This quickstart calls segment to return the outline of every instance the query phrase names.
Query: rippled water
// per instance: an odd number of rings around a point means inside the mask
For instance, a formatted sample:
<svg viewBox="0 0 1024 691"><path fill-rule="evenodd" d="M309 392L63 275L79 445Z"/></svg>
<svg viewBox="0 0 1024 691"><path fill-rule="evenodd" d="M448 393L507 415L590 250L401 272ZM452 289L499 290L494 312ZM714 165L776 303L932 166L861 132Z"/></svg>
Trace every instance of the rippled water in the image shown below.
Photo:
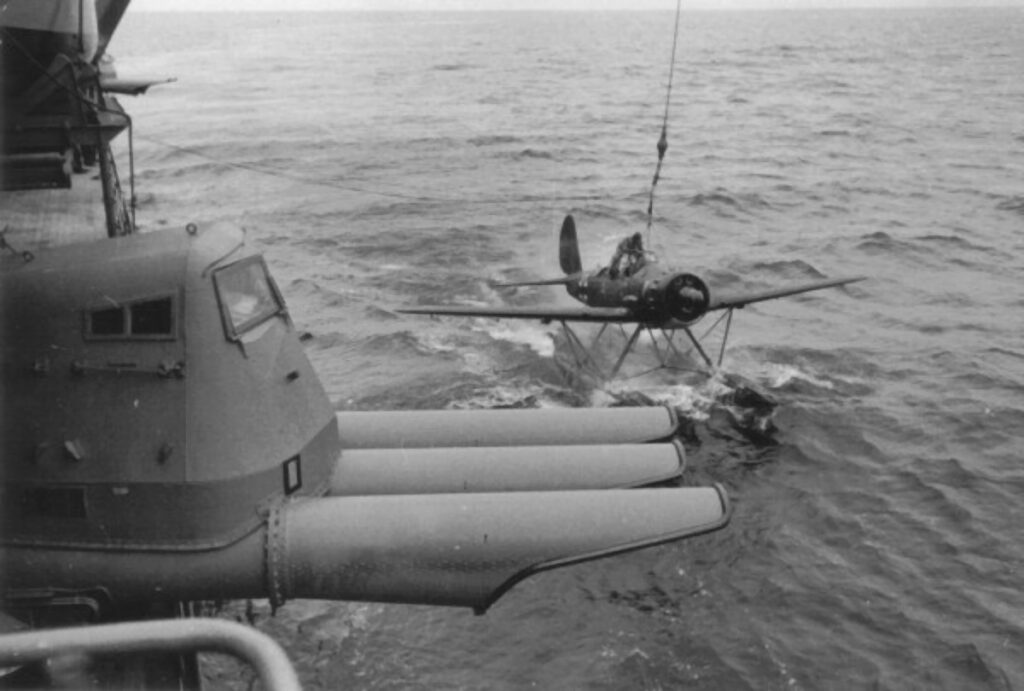
<svg viewBox="0 0 1024 691"><path fill-rule="evenodd" d="M780 400L772 443L744 436L717 408L704 406L688 445L691 483L723 482L735 501L735 517L727 530L694 540L539 576L513 588L486 616L439 608L310 602L292 602L274 618L257 604L259 625L284 644L312 688L1018 688L1024 681L1024 469L1024 296L1024 12L1018 9L684 13L669 119L669 149L655 201L654 243L666 262L700 271L718 286L758 288L825 275L866 274L871 280L845 289L748 307L737 315L725 370L755 380ZM140 223L148 229L228 220L242 225L267 256L300 328L313 333L309 353L338 409L605 403L600 395L567 389L552 362L552 330L539 324L426 319L395 314L392 308L416 302L535 303L570 300L555 289L496 293L488 279L557 276L556 237L563 214L575 213L586 266L605 261L622 235L643 229L667 82L672 13L559 13L170 15L129 14L111 47L123 74L175 75L178 80L126 105L134 117ZM663 378L644 382L644 392L689 410L710 391ZM214 666L213 678L226 683L235 672Z"/></svg>

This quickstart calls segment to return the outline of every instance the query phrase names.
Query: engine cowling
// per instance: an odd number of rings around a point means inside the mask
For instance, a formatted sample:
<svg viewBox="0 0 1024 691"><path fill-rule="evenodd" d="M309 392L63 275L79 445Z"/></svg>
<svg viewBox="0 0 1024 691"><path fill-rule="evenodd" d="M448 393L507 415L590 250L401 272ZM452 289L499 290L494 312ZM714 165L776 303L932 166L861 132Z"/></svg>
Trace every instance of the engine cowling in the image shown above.
<svg viewBox="0 0 1024 691"><path fill-rule="evenodd" d="M696 275L687 273L681 273L672 277L664 286L662 298L662 307L670 317L681 322L690 323L697 321L707 312L710 304L710 291L706 283Z"/></svg>

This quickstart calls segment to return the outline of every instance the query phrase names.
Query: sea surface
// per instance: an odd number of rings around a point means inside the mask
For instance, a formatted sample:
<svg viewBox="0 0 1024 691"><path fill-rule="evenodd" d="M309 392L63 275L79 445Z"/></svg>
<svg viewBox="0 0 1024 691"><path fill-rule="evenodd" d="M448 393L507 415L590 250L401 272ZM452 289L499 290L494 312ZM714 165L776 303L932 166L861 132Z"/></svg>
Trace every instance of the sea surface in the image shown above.
<svg viewBox="0 0 1024 691"><path fill-rule="evenodd" d="M692 418L686 484L723 483L736 508L729 528L704 537L540 575L517 585L483 617L461 609L299 601L271 615L264 602L251 605L258 626L284 645L309 689L1024 689L1024 9L991 8L682 13L667 116L668 150L655 194L650 243L667 263L699 272L716 287L755 289L830 276L865 274L858 285L748 307L737 313L723 370L758 383L778 401L772 435L748 435L713 400L722 378L693 383L663 372L604 391L570 386L554 364L557 328L533 323L397 315L395 307L413 304L569 304L559 289L497 290L493 281L558 276L557 232L565 213L574 213L587 268L606 261L623 235L646 230L646 212L666 104L675 13L377 13L153 14L129 12L110 47L121 75L177 78L123 104L132 115L138 220L144 230L221 223L241 225L269 262L336 409L610 405L629 387ZM206 672L212 684L248 688L248 673L217 661ZM225 616L244 616L244 604L232 604Z"/></svg>

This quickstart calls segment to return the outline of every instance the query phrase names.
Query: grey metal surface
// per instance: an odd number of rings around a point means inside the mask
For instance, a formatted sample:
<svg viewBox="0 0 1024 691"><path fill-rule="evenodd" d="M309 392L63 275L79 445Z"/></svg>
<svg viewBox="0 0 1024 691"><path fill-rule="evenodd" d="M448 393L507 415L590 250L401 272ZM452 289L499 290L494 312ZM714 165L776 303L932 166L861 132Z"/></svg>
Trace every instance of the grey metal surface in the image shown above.
<svg viewBox="0 0 1024 691"><path fill-rule="evenodd" d="M0 485L7 499L0 507L3 542L77 548L186 549L224 545L257 528L259 504L282 494L318 492L327 481L339 450L334 412L286 313L278 311L234 341L227 337L217 271L232 271L232 264L262 270L262 261L237 228L194 227L40 250L32 262L17 262L0 272L0 331L8 337L0 343L0 388L13 404L0 409L0 453L8 464ZM160 306L158 329L145 330L145 305ZM295 465L290 484L283 480L287 463Z"/></svg>
<svg viewBox="0 0 1024 691"><path fill-rule="evenodd" d="M335 498L301 502L289 508L285 530L287 547L280 579L287 597L357 600L467 606L481 613L513 585L528 576L541 571L697 535L723 527L729 519L728 501L719 487L698 488L610 490L561 492Z"/></svg>
<svg viewBox="0 0 1024 691"><path fill-rule="evenodd" d="M34 588L45 573L48 588L72 590L86 583L101 583L116 605L164 600L234 599L269 597L279 603L292 598L332 599L465 606L482 612L508 589L531 573L702 534L726 526L730 517L728 499L721 487L640 489L308 498L284 503L272 510L265 526L227 548L187 553L50 550L10 548L0 550L9 588Z"/></svg>
<svg viewBox="0 0 1024 691"><path fill-rule="evenodd" d="M348 449L343 451L332 475L329 493L335 496L349 496L475 492L544 491L637 487L673 479L681 474L684 466L685 452L678 442L666 444L639 444L556 446L480 447L417 449Z"/></svg>
<svg viewBox="0 0 1024 691"><path fill-rule="evenodd" d="M660 407L482 410L340 412L337 416L342 447L350 449L446 447L471 446L514 446L640 443L665 440L675 432L678 423L673 409Z"/></svg>

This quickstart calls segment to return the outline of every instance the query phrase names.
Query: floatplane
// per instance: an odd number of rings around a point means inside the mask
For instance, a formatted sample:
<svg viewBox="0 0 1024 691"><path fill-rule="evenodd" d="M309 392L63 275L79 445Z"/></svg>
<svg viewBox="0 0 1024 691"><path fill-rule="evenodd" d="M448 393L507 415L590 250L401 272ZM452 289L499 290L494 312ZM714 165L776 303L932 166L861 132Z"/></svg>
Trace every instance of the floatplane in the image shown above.
<svg viewBox="0 0 1024 691"><path fill-rule="evenodd" d="M752 304L845 285L864 280L863 276L833 278L757 291L728 293L712 289L707 281L694 273L661 265L655 254L644 249L642 236L639 232L621 241L610 263L594 271L584 271L580 257L575 221L571 214L564 219L560 232L559 260L564 276L547 279L491 284L499 288L561 285L582 305L566 306L498 306L420 305L401 308L398 312L439 316L525 319L559 323L566 338L570 357L577 373L603 384L617 378L630 354L636 351L641 335L647 333L658 363L654 369L681 369L679 362L692 366L693 358L687 357L694 350L699 356L699 362L710 374L720 369L725 352L734 311ZM609 368L599 356L599 346L616 330L626 338ZM724 322L724 331L716 358L712 357L701 341ZM600 330L587 344L573 326L580 323L600 324ZM719 317L700 338L691 329L707 315L719 311ZM689 347L684 353L675 340L680 331L688 338Z"/></svg>

